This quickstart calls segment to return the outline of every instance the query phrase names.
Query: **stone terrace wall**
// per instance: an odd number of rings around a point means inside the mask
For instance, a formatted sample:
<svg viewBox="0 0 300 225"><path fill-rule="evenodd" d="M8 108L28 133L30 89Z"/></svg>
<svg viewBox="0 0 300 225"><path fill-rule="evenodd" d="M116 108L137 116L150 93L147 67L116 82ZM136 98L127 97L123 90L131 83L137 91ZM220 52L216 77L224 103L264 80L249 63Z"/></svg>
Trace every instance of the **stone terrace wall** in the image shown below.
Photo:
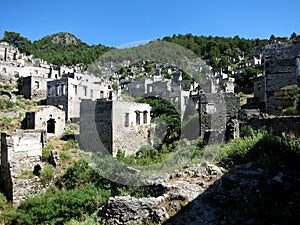
<svg viewBox="0 0 300 225"><path fill-rule="evenodd" d="M258 129L263 127L267 129L268 131L273 133L276 135L280 135L284 132L288 134L292 134L295 135L299 137L300 135L300 116L281 116L283 117L265 118L261 119L257 118L253 118L243 123L241 126L249 125L255 129Z"/></svg>
<svg viewBox="0 0 300 225"><path fill-rule="evenodd" d="M15 204L17 204L31 193L35 193L36 192L33 187L34 186L38 186L40 185L34 182L28 181L27 182L17 179L23 172L33 171L35 166L41 164L42 149L46 144L46 135L45 131L22 130L18 130L14 133L1 133L1 170L2 190L7 197L9 201L11 201ZM31 188L28 184L30 183L34 184Z"/></svg>

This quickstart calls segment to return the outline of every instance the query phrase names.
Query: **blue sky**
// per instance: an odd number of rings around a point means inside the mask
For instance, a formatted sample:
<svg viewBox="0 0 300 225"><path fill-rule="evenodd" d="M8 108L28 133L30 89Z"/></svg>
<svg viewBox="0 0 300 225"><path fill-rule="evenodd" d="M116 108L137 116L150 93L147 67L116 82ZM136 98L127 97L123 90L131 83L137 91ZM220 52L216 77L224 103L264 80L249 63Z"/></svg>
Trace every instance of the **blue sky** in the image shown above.
<svg viewBox="0 0 300 225"><path fill-rule="evenodd" d="M83 41L89 44L103 44L109 46L118 46L132 42L156 39L175 34L182 34L191 33L195 35L206 35L232 37L236 35L247 38L268 38L272 35L289 37L293 31L300 35L300 0L252 0L248 1L240 0L211 0L207 1L197 0L138 0L117 1L113 0L86 0L82 1L72 0L48 0L42 1L30 0L20 1L2 1L0 17L0 37L2 37L5 31L14 31L34 41L51 34L63 31L74 34Z"/></svg>

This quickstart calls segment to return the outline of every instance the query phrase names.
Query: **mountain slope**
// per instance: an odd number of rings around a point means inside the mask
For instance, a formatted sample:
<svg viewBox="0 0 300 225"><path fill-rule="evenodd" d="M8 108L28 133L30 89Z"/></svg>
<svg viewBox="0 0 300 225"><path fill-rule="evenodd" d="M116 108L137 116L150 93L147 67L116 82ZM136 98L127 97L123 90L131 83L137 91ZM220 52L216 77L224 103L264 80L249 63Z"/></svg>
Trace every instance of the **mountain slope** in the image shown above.
<svg viewBox="0 0 300 225"><path fill-rule="evenodd" d="M37 41L35 41L30 45L25 48L25 49L36 57L44 59L50 63L58 65L74 65L80 63L87 65L93 62L104 53L110 49L110 48L100 44L94 46L90 46L74 36L74 35L67 33L63 32L47 36Z"/></svg>

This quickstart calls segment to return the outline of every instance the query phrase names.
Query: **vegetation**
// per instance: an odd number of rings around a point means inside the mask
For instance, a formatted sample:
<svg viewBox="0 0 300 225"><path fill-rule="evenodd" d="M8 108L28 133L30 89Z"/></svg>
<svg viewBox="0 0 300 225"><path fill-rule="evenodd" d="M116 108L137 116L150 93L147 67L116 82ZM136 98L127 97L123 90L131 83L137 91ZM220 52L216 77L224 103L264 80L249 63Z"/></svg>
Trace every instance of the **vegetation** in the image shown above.
<svg viewBox="0 0 300 225"><path fill-rule="evenodd" d="M257 76L258 74L262 73L262 71L258 69L250 67L248 68L247 68L236 76L236 81L235 79L236 84L240 86L241 87L248 88L252 88L253 86L253 81Z"/></svg>
<svg viewBox="0 0 300 225"><path fill-rule="evenodd" d="M289 95L291 101L291 105L283 109L282 114L285 115L297 115L299 108L299 103L300 91L300 87L296 85L295 85L290 92Z"/></svg>
<svg viewBox="0 0 300 225"><path fill-rule="evenodd" d="M87 66L92 63L104 53L110 49L110 48L100 44L96 45L90 46L80 40L73 35L68 33L59 33L47 36L39 40L32 42L18 33L6 31L2 40L7 42L19 48L23 51L29 54L33 54L37 58L41 58L45 60L50 63L57 65L70 65L83 64Z"/></svg>
<svg viewBox="0 0 300 225"><path fill-rule="evenodd" d="M251 40L243 38L236 36L232 38L219 37L207 36L195 36L191 34L181 35L175 35L175 33L172 37L166 36L161 40L178 44L186 48L191 50L199 56L204 59L208 60L213 67L222 67L230 64L228 59L231 57L236 57L244 52L245 53L251 53L254 46L263 46L269 43L269 40L263 39L259 39Z"/></svg>
<svg viewBox="0 0 300 225"><path fill-rule="evenodd" d="M145 103L149 104L152 108L151 113L151 117L154 118L159 118L162 120L156 120L156 136L159 140L162 137L161 143L156 143L155 147L157 148L161 148L163 144L170 145L180 138L181 130L181 122L179 113L172 103L164 99L158 98L153 97L155 98L150 97L152 98L143 98L137 101L140 103Z"/></svg>

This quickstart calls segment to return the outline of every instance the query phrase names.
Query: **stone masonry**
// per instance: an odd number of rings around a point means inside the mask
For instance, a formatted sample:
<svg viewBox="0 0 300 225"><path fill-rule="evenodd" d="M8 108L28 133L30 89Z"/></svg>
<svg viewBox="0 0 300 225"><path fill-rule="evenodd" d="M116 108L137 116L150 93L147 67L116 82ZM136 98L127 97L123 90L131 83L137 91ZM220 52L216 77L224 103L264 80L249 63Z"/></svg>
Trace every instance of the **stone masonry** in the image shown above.
<svg viewBox="0 0 300 225"><path fill-rule="evenodd" d="M17 179L19 176L29 171L34 171L35 166L39 165L41 168L41 162L42 148L47 144L46 133L44 130L18 130L14 133L1 133L1 176L2 190L6 196L8 200L13 202L13 204L18 205L20 201L29 195L36 193L40 188L40 183L32 181L33 182L27 181L25 182L21 179ZM31 182L31 186L27 185Z"/></svg>
<svg viewBox="0 0 300 225"><path fill-rule="evenodd" d="M102 100L93 101L85 100L81 104L80 127L80 145L84 150L93 151L105 150L110 154L116 156L118 150L124 151L126 155L132 154L139 150L140 147L149 143L148 141L150 129L150 111L151 107L147 104L120 101Z"/></svg>
<svg viewBox="0 0 300 225"><path fill-rule="evenodd" d="M238 97L233 93L214 93L210 94L200 94L199 98L200 128L200 136L210 140L212 143L216 142L221 142L223 139L227 128L227 124L233 119L238 119L238 112L240 109L240 101Z"/></svg>
<svg viewBox="0 0 300 225"><path fill-rule="evenodd" d="M37 106L31 110L27 112L25 118L22 123L23 128L26 129L42 130L43 129L47 131L47 135L49 136L58 135L62 135L64 131L65 127L65 112L62 110L54 106L49 105L47 106Z"/></svg>

